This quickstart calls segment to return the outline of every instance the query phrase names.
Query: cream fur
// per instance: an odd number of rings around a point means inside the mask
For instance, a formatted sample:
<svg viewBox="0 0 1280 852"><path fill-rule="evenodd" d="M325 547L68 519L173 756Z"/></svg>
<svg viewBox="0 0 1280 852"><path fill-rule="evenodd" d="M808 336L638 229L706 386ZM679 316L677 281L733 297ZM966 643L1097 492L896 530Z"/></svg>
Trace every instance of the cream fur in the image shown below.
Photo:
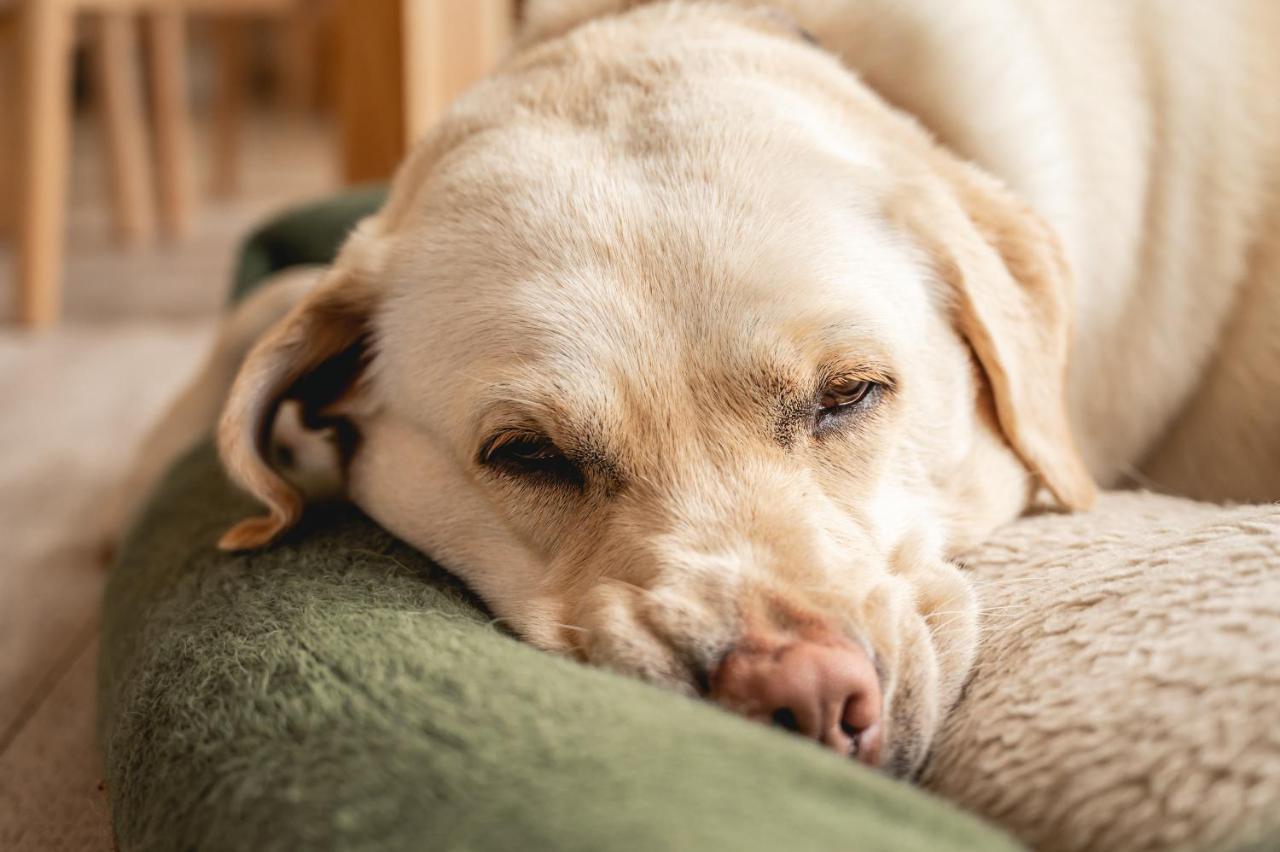
<svg viewBox="0 0 1280 852"><path fill-rule="evenodd" d="M1077 437L1094 477L1107 487L1135 479L1163 490L1211 499L1269 500L1280 496L1280 348L1274 345L1280 314L1280 69L1280 6L1268 0L1231 0L1216 4L1149 2L1074 4L1050 0L944 3L928 0L781 0L769 5L787 10L875 91L928 127L945 146L1001 179L1050 223L1060 238L1077 281L1069 408ZM634 4L623 0L533 0L529 39L564 30L577 21Z"/></svg>
<svg viewBox="0 0 1280 852"><path fill-rule="evenodd" d="M296 396L310 415L346 418L362 437L347 469L349 495L380 523L460 574L514 630L536 645L688 691L754 618L822 620L865 644L883 671L890 770L912 775L969 669L977 633L970 589L950 560L1032 505L1040 485L1064 508L1086 508L1095 485L1148 475L1169 490L1211 498L1269 499L1280 495L1280 351L1275 346L1280 239L1274 188L1280 127L1277 7L1262 0L1213 7L1157 3L1085 8L1011 0L941 5L923 0L794 0L763 11L754 3L658 3L610 16L627 2L533 2L523 51L459 102L402 167L387 206L350 239L325 282L252 350L231 392L219 435L229 473L272 512L228 531L225 547L263 546L297 518L302 496L272 465L263 439L282 400ZM576 462L582 482L566 489L485 464L486 448L516 433L550 438ZM833 374L876 379L886 390L855 425L820 437L780 412L807 411ZM807 45L787 15L826 49Z"/></svg>
<svg viewBox="0 0 1280 852"><path fill-rule="evenodd" d="M925 786L993 820L1041 852L1097 850L1234 849L1262 831L1275 830L1280 799L1280 744L1275 727L1280 691L1280 506L1229 508L1143 493L1106 494L1095 513L1027 518L1002 530L964 560L984 602L984 637L975 672L964 698L945 723L923 781Z"/></svg>

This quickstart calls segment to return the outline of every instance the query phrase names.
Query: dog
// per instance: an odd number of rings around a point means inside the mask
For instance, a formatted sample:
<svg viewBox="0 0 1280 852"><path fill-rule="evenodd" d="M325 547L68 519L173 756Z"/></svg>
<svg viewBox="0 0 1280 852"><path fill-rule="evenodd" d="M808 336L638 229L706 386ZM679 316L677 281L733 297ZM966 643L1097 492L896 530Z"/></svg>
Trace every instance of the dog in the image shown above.
<svg viewBox="0 0 1280 852"><path fill-rule="evenodd" d="M266 547L298 521L305 500L273 445L326 439L316 455L340 472L345 495L386 528L459 575L516 634L536 646L711 700L904 778L915 775L973 663L979 627L977 600L956 560L998 526L1034 509L1086 510L1097 488L1137 483L1213 501L1280 498L1280 122L1280 6L1263 0L1215 4L1058 4L1049 0L946 4L925 0L794 0L772 4L533 0L518 47L501 68L462 97L397 172L386 207L357 227L330 268L287 297L256 296L231 319L210 363L242 362L228 393L225 366L208 371L184 410L222 409L217 441L229 476L269 510L228 530L220 545L232 551ZM299 412L283 439L276 425L282 406ZM191 415L179 444L199 438Z"/></svg>

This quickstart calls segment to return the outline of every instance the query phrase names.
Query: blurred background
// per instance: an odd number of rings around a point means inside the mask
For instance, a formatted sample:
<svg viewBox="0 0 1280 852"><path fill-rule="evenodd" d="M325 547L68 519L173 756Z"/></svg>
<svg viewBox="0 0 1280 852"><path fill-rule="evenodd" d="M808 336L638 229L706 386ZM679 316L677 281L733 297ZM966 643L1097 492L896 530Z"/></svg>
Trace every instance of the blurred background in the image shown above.
<svg viewBox="0 0 1280 852"><path fill-rule="evenodd" d="M0 0L0 294L0 535L8 551L0 563L0 849L111 849L92 729L98 607L105 572L100 557L106 504L135 452L141 434L198 366L225 298L239 242L272 213L353 185L386 181L410 145L460 91L495 64L507 48L518 10L516 0Z"/></svg>

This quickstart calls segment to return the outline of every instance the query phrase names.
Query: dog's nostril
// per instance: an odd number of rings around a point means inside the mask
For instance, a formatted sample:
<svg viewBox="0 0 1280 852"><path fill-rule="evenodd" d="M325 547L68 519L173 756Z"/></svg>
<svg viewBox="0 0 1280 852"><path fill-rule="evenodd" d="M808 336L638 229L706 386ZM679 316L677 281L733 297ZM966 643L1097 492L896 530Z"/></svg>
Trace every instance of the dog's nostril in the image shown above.
<svg viewBox="0 0 1280 852"><path fill-rule="evenodd" d="M863 729L843 720L840 724L840 728L842 732L849 740L849 755L852 757L861 758L863 749Z"/></svg>
<svg viewBox="0 0 1280 852"><path fill-rule="evenodd" d="M772 723L776 726L792 732L799 732L799 724L795 713L789 708L783 707L773 712L772 717Z"/></svg>
<svg viewBox="0 0 1280 852"><path fill-rule="evenodd" d="M710 694L712 688L711 683L711 676L709 671L705 666L693 665L693 677L696 688L700 695L706 696Z"/></svg>

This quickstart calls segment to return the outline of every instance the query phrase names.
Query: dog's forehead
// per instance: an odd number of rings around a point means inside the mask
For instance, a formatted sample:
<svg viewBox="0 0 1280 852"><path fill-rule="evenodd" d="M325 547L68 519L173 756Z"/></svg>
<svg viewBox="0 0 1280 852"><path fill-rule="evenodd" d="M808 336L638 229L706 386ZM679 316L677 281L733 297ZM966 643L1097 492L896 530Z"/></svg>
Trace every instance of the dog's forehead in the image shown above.
<svg viewBox="0 0 1280 852"><path fill-rule="evenodd" d="M394 392L409 395L420 412L457 411L440 405L442 399L491 402L504 397L529 403L555 398L560 409L610 406L625 392L635 405L671 406L674 385L742 397L749 385L789 379L804 383L825 360L892 362L921 333L920 320L927 306L924 277L912 253L871 210L860 207L856 198L793 187L754 190L757 203L748 204L698 188L662 192L615 175L607 193L565 195L565 209L550 213L540 201L517 228L495 220L460 222L444 245L421 246L421 266L408 261L398 274L421 280L400 281L382 319L383 370L399 370ZM685 393L679 398L692 405L708 401Z"/></svg>
<svg viewBox="0 0 1280 852"><path fill-rule="evenodd" d="M530 401L557 395L562 406L609 405L622 384L654 404L670 404L670 383L706 376L726 384L752 376L800 375L834 351L884 360L919 332L913 326L926 307L922 273L912 251L879 214L881 179L869 154L839 139L827 118L814 104L761 106L752 86L720 94L723 122L689 113L689 97L673 93L596 127L541 116L489 128L445 155L426 181L387 253L386 284L391 291L380 321L381 375L408 407L439 412L441 398L485 400L504 393Z"/></svg>

